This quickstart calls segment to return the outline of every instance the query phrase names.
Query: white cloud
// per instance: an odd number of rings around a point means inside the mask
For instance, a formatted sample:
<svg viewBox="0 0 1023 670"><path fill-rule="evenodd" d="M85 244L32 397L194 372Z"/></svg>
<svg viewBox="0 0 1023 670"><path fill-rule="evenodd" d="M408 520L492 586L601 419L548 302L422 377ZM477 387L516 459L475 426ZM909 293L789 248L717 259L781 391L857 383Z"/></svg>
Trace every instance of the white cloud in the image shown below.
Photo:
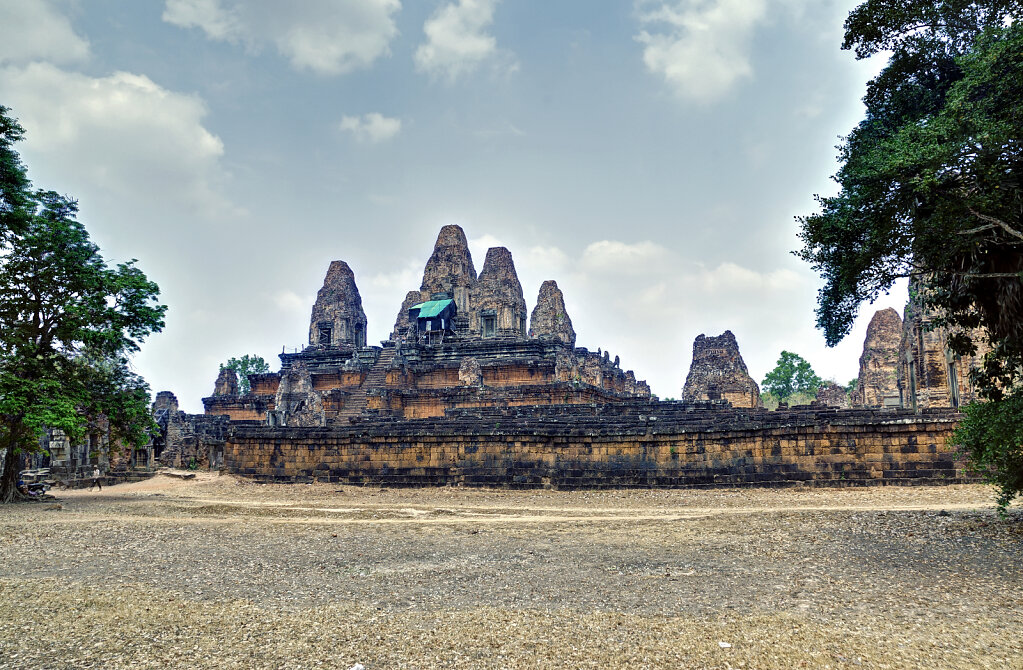
<svg viewBox="0 0 1023 670"><path fill-rule="evenodd" d="M441 6L425 23L423 29L428 41L419 46L414 54L415 68L432 76L445 77L452 81L475 70L479 65L497 52L496 39L485 31L491 25L498 0L458 0Z"/></svg>
<svg viewBox="0 0 1023 670"><path fill-rule="evenodd" d="M344 116L340 123L341 130L349 132L360 142L371 143L377 143L392 139L400 132L402 124L400 119L386 117L377 112L365 114L361 117L355 116Z"/></svg>
<svg viewBox="0 0 1023 670"><path fill-rule="evenodd" d="M560 275L569 267L571 260L569 256L558 247L550 247L534 246L527 250L525 264L543 271L548 279L552 279Z"/></svg>
<svg viewBox="0 0 1023 670"><path fill-rule="evenodd" d="M719 294L740 291L764 291L768 292L792 290L800 287L802 279L793 271L786 269L780 269L765 273L757 272L730 262L724 262L712 269L702 268L686 274L686 282L702 291Z"/></svg>
<svg viewBox="0 0 1023 670"><path fill-rule="evenodd" d="M37 59L58 63L67 63L79 61L87 57L89 52L88 42L75 33L67 17L58 13L44 0L2 0L0 4L0 64L23 64Z"/></svg>
<svg viewBox="0 0 1023 670"><path fill-rule="evenodd" d="M490 248L499 247L509 247L506 242L490 234L486 234L476 237L471 237L466 240L477 272L481 272L485 261L487 252Z"/></svg>
<svg viewBox="0 0 1023 670"><path fill-rule="evenodd" d="M642 274L649 273L652 267L658 267L670 260L671 254L668 249L650 241L646 241L630 244L617 241L604 240L588 244L583 253L580 265L587 272L614 274Z"/></svg>
<svg viewBox="0 0 1023 670"><path fill-rule="evenodd" d="M357 277L357 283L360 287L365 286L362 290L364 292L401 294L396 303L400 304L407 291L419 287L422 277L424 261L418 258L414 259L408 259L394 270L389 272L380 272L370 275L365 278Z"/></svg>
<svg viewBox="0 0 1023 670"><path fill-rule="evenodd" d="M305 315L309 310L315 301L315 296L301 296L297 292L290 290L281 290L271 295L271 299L280 311L290 315Z"/></svg>
<svg viewBox="0 0 1023 670"><path fill-rule="evenodd" d="M197 27L203 29L211 39L230 41L236 41L243 36L244 31L236 12L222 7L219 0L167 0L162 18L166 22L182 27Z"/></svg>
<svg viewBox="0 0 1023 670"><path fill-rule="evenodd" d="M211 39L243 44L254 50L270 42L297 69L307 69L318 73L336 75L367 67L379 58L388 54L390 42L398 33L393 17L401 8L401 0L304 0L299 3L286 3L275 0L166 0L163 18L166 22L186 28L201 28Z"/></svg>
<svg viewBox="0 0 1023 670"><path fill-rule="evenodd" d="M491 140L503 137L524 137L527 133L510 122L506 121L504 123L490 128L485 128L471 131L473 135L484 140Z"/></svg>
<svg viewBox="0 0 1023 670"><path fill-rule="evenodd" d="M160 207L160 203L180 203L193 213L216 215L235 211L217 189L224 177L220 161L224 151L223 142L201 124L207 110L201 98L164 89L145 76L121 72L100 78L67 72L49 64L35 63L22 68L12 67L0 69L0 89L27 131L25 150L48 160L62 182L95 187L109 196ZM60 184L45 184L50 187L61 189Z"/></svg>
<svg viewBox="0 0 1023 670"><path fill-rule="evenodd" d="M649 70L662 76L679 97L702 102L712 102L724 96L742 79L753 77L753 68L749 58L754 27L766 16L767 0L638 0L637 5L640 23L645 27L635 38L644 45L643 60Z"/></svg>

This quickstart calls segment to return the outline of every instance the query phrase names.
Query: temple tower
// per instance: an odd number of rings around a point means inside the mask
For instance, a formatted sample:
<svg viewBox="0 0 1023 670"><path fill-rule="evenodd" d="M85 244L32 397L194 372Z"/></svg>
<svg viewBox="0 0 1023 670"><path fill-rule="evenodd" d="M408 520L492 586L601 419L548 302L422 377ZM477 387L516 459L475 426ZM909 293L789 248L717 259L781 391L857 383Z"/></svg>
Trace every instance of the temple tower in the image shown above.
<svg viewBox="0 0 1023 670"><path fill-rule="evenodd" d="M530 336L544 340L558 340L574 347L577 338L565 306L564 297L556 282L552 280L546 280L540 287L536 305L531 313L530 322Z"/></svg>
<svg viewBox="0 0 1023 670"><path fill-rule="evenodd" d="M735 338L731 331L726 330L721 336L709 337L702 334L697 337L693 346L693 360L682 391L682 401L691 402L709 400L728 400L733 407L755 408L763 406L758 385L750 376L741 355Z"/></svg>
<svg viewBox="0 0 1023 670"><path fill-rule="evenodd" d="M464 232L459 225L447 225L442 227L437 239L432 253L426 264L420 290L408 292L400 308L391 337L399 340L409 328L408 311L413 305L431 300L435 295L444 294L454 300L462 329L468 328L467 316L471 309L471 295L477 283L477 276Z"/></svg>
<svg viewBox="0 0 1023 670"><path fill-rule="evenodd" d="M900 342L902 335L902 320L897 312L892 308L876 311L868 326L862 354L860 358L857 388L853 393L852 404L858 406L883 406L897 403L899 394L897 380L897 372Z"/></svg>
<svg viewBox="0 0 1023 670"><path fill-rule="evenodd" d="M474 290L471 294L471 302L469 330L471 335L486 338L499 336L526 339L527 311L522 289L514 265L510 251L503 247L495 247L488 250L485 262Z"/></svg>
<svg viewBox="0 0 1023 670"><path fill-rule="evenodd" d="M367 319L362 304L361 296L356 285L353 270L343 261L335 260L330 265L312 310L309 333L309 345L323 348L336 347L347 347L360 348L366 346Z"/></svg>

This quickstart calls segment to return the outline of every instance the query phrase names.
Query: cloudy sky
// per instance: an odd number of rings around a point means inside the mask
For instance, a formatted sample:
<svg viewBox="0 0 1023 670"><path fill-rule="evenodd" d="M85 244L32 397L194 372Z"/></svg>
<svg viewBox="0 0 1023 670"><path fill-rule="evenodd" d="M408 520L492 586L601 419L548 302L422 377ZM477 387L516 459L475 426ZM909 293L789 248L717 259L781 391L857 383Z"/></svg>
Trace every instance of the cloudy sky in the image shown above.
<svg viewBox="0 0 1023 670"><path fill-rule="evenodd" d="M876 308L905 305L905 287L864 310L857 331L836 349L826 349L813 315L819 279L789 252L798 247L796 216L814 210L813 194L834 192L835 144L861 118L864 84L884 63L858 61L840 49L843 19L856 3L850 0L322 0L286 3L275 0L0 0L0 104L11 107L28 132L20 150L35 184L77 197L83 221L110 261L137 258L169 306L166 330L148 340L135 364L155 390L173 390L188 411L201 411L201 397L211 394L219 363L242 353L260 354L278 370L277 353L305 344L312 301L332 258L351 264L364 299L371 342L387 337L405 292L416 288L440 226L454 222L465 228L479 270L488 246L505 245L512 251L530 310L543 279L558 280L582 346L607 349L663 397L678 397L696 335L734 331L751 374L760 381L784 348L804 355L821 375L845 382L855 376L866 322Z"/></svg>

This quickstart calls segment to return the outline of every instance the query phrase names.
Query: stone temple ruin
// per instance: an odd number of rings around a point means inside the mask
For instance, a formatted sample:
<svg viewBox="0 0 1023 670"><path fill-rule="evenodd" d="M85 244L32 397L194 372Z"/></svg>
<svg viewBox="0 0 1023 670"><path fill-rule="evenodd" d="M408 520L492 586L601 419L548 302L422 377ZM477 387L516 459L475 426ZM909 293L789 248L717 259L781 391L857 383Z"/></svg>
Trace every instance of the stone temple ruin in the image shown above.
<svg viewBox="0 0 1023 670"><path fill-rule="evenodd" d="M990 350L985 333L979 330L967 334L977 347L977 354L963 358L952 353L948 346L950 333L948 327L935 324L936 315L921 303L919 287L914 285L905 309L905 318L901 319L896 311L890 308L876 312L869 324L860 363L857 389L851 395L851 407L882 407L911 409L915 411L942 408L956 408L979 399L971 380L971 372L982 365L984 354Z"/></svg>
<svg viewBox="0 0 1023 670"><path fill-rule="evenodd" d="M851 395L835 383L822 388L812 406L764 410L757 383L750 377L732 332L697 338L680 402L659 402L632 372L621 370L618 358L574 346L577 337L557 283L545 281L530 313L508 249L491 248L478 276L462 229L445 225L426 264L420 288L407 292L388 339L376 347L366 344L367 321L352 268L340 260L331 263L310 315L308 346L296 353L282 353L280 372L249 375L251 392L241 395L233 371L221 371L201 416L180 413L171 393L157 398L161 434L153 443L163 463L218 467L258 479L408 485L451 484L578 487L748 484L949 483L965 476L947 439L957 420L956 404L972 397L964 385L971 364L946 355L947 335L927 327L927 316L911 302L904 322L894 310L882 310L871 320L861 357L858 387Z"/></svg>
<svg viewBox="0 0 1023 670"><path fill-rule="evenodd" d="M978 350L973 356L960 357L952 353L948 346L950 331L948 327L934 324L936 315L921 304L919 299L911 298L906 307L906 313L899 342L899 355L897 363L896 382L902 406L916 410L946 407L957 408L980 398L972 384L971 372L982 367L984 355L991 350L985 332L979 329L966 333ZM914 291L911 284L911 295L919 295L919 291Z"/></svg>
<svg viewBox="0 0 1023 670"><path fill-rule="evenodd" d="M708 337L702 334L697 337L693 346L693 360L682 391L682 401L691 403L701 401L727 401L732 407L751 408L763 407L759 386L750 376L741 355L735 338L731 331L726 330L722 335L715 337Z"/></svg>
<svg viewBox="0 0 1023 670"><path fill-rule="evenodd" d="M618 358L575 347L575 334L560 290L554 281L544 282L530 317L510 251L501 247L489 249L481 272L477 275L463 230L451 224L441 230L426 266L420 288L407 294L399 310L389 339L380 346L366 345L367 321L353 271L344 261L332 261L312 309L308 344L301 352L281 354L282 367L279 373L250 375L251 392L239 396L236 382L218 378L213 395L203 400L207 416L225 415L233 421L255 421L274 426L328 426L356 422L368 417L406 419L443 416L449 409L535 405L612 403L651 397L648 385L620 367Z"/></svg>
<svg viewBox="0 0 1023 670"><path fill-rule="evenodd" d="M910 299L905 308L905 320L892 308L876 311L868 326L860 359L856 388L850 393L837 384L826 382L817 393L815 405L838 408L879 408L920 410L957 407L979 399L971 381L971 371L980 367L985 353L990 350L982 331L967 334L979 349L973 357L958 357L948 347L949 329L935 324L935 315L926 309L918 297ZM736 408L761 408L759 387L749 375L733 333L726 331L718 337L697 336L693 346L693 360L681 394L684 402L710 401ZM912 295L919 296L919 288L913 288Z"/></svg>
<svg viewBox="0 0 1023 670"><path fill-rule="evenodd" d="M892 309L875 313L865 339L857 388L850 394L834 383L822 388L810 406L764 410L757 383L750 377L732 332L697 338L680 402L661 402L614 357L575 346L576 334L557 283L543 282L534 309L529 313L510 253L504 248L489 249L481 274L476 273L463 231L455 225L442 228L419 289L406 294L388 340L375 347L366 344L367 321L352 268L340 260L331 263L310 315L308 345L297 353L282 353L280 372L248 375L251 391L241 395L234 371L221 370L201 416L183 413L172 393L160 392L152 409L160 431L144 450L137 450L121 463L221 469L262 480L373 483L406 486L449 484L525 487L616 487L886 483L951 483L967 478L948 439L958 419L957 406L974 398L968 373L981 359L959 360L947 351L948 335L916 301L907 305L905 321ZM95 452L61 445L60 435L50 434L51 452L70 468L88 468Z"/></svg>
<svg viewBox="0 0 1023 670"><path fill-rule="evenodd" d="M109 459L112 477L124 480L159 463L172 466L219 469L267 481L319 481L407 486L450 484L523 487L616 487L886 483L951 483L967 478L948 439L959 418L958 406L975 398L969 373L984 353L963 361L948 352L948 330L933 327L935 317L911 299L904 320L893 310L882 310L873 317L865 339L857 387L851 395L835 383L822 388L812 405L766 411L732 333L697 337L680 401L658 402L647 385L608 354L579 347L563 294L554 281L545 281L530 313L508 249L491 248L478 276L462 229L445 225L425 268L420 288L407 293L388 339L379 346L367 345L367 320L353 271L344 261L332 261L311 312L307 347L296 353L282 353L280 372L248 375L250 391L242 395L235 371L221 369L202 415L185 414L171 392L159 392L152 409L159 431L148 446ZM86 446L75 448L56 430L44 436L55 468L73 479L104 459L109 432L97 425Z"/></svg>

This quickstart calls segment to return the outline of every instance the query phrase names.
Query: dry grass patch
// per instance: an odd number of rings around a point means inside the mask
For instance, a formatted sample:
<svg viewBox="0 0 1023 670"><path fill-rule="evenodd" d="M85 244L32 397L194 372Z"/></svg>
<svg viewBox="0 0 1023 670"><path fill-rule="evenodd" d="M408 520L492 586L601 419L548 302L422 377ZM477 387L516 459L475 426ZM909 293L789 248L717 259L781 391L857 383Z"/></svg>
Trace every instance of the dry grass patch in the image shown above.
<svg viewBox="0 0 1023 670"><path fill-rule="evenodd" d="M626 615L614 612L532 611L481 607L462 611L386 612L353 604L339 604L296 612L258 605L250 601L195 602L165 591L133 585L111 590L95 587L68 587L51 580L5 581L0 581L0 617L7 632L0 640L0 668L45 667L76 668L278 668L349 667L358 662L368 668L575 668L579 667L816 668L868 667L879 668L1020 668L1023 655L1017 633L995 619L979 619L953 626L945 622L894 622L852 618L838 625L820 623L811 616L727 614L712 618Z"/></svg>

